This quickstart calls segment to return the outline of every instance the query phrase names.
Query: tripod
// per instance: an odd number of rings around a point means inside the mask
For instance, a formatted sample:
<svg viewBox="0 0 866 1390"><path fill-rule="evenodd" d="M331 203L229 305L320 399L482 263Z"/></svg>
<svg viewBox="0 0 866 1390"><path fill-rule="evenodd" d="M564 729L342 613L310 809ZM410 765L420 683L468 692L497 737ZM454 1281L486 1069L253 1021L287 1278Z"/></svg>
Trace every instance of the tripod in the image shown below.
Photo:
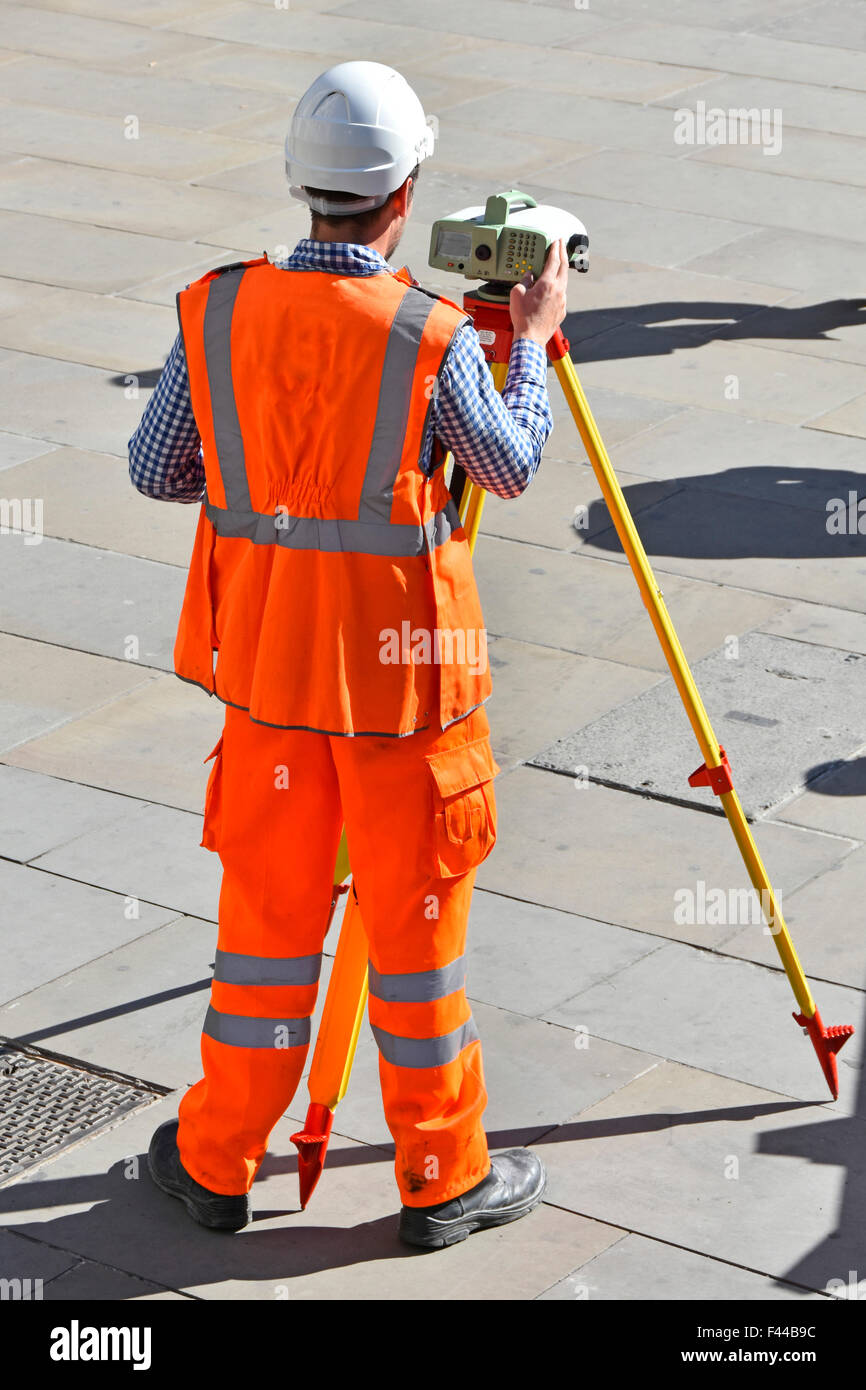
<svg viewBox="0 0 866 1390"><path fill-rule="evenodd" d="M717 740L627 504L582 389L564 336L557 328L546 349L565 396L678 691L704 761L687 779L690 787L708 786L720 799L800 1010L792 1015L809 1036L834 1100L838 1095L837 1053L855 1030L851 1025L825 1027L813 998L734 785L727 756ZM304 1130L291 1137L299 1149L299 1173L302 1207L306 1205L321 1173L336 1106L346 1093L367 995L367 944L355 893L348 900L308 1082L311 1099ZM485 355L499 391L504 386L513 337L509 308L510 284L493 281L464 296L463 307L483 337ZM485 493L455 464L450 485L471 550L475 548ZM349 868L344 836L338 856L332 912Z"/></svg>

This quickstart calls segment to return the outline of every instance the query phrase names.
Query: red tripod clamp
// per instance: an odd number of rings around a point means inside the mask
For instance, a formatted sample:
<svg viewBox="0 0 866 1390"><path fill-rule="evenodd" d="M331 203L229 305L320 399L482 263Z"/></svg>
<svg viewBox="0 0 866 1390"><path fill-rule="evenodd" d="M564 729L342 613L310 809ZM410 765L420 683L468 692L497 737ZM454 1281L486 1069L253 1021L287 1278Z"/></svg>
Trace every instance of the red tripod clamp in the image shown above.
<svg viewBox="0 0 866 1390"><path fill-rule="evenodd" d="M711 788L715 795L721 796L733 790L733 782L731 770L726 753L724 748L720 744L719 751L722 763L715 767L709 767L705 764L698 768L688 777L688 784L692 787L707 786Z"/></svg>

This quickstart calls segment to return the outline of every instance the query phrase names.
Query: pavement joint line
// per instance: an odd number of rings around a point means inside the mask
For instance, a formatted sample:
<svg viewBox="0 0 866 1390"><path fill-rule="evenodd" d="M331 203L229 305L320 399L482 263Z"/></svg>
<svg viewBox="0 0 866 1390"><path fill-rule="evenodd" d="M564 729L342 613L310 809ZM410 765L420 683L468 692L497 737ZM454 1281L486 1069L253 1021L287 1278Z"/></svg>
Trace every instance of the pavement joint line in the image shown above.
<svg viewBox="0 0 866 1390"><path fill-rule="evenodd" d="M102 792L110 796L120 796L145 805L159 806L182 812L186 814L202 816L202 812L190 811L187 807L177 806L172 803L157 800L144 796L82 781L80 778L65 776L58 773L45 773L14 763L6 763L4 755L10 749L4 749L0 756L0 766L7 766L25 772L82 787ZM5 860L30 867L41 867L32 862L42 855L71 843L72 840L65 840L52 846L50 850L42 850L39 855L35 855L29 860L17 860L0 852L0 860ZM76 833L71 839L80 838ZM140 688L133 686L133 691ZM75 720L68 720L67 723L71 723ZM25 740L24 743L36 740ZM24 746L19 744L12 747ZM183 915L196 915L184 913Z"/></svg>
<svg viewBox="0 0 866 1390"><path fill-rule="evenodd" d="M623 1231L624 1236L635 1235L659 1245L698 1256L729 1268L739 1269L807 1292L815 1292L829 1298L834 1297L825 1290L816 1288L812 1285L800 1283L752 1266L733 1261L706 1251L655 1236L637 1228L622 1226L574 1209L545 1201L545 1205L580 1216L596 1224L609 1226ZM563 1277L568 1278L608 1252L614 1246L612 1245L592 1256L568 1275ZM558 1280L551 1287L564 1281ZM613 1245L618 1245L621 1241L616 1241Z"/></svg>
<svg viewBox="0 0 866 1390"><path fill-rule="evenodd" d="M62 717L46 725L36 733L32 733L14 743L4 744L0 753L0 765L17 766L14 762L6 764L5 755L60 729L67 725L96 712L105 709L148 684L152 684L158 677L154 676L144 678L127 690L98 704L84 708L70 716ZM86 785L79 780L75 779L77 785Z"/></svg>
<svg viewBox="0 0 866 1390"><path fill-rule="evenodd" d="M81 884L105 893L110 893L120 898L135 896L139 903L174 913L179 917L194 916L183 909L167 903L161 903L146 899L138 895L131 895L120 890L106 888L102 885L90 882L89 880L79 879L70 874L59 873L56 869L50 869L28 860L22 867L37 870L50 876ZM0 862L10 862L21 867L21 861L11 860L6 856L0 854ZM196 919L216 925L216 919L198 918ZM46 854L53 851L42 851ZM64 843L69 844L74 843L70 841ZM149 932L141 935L149 935Z"/></svg>
<svg viewBox="0 0 866 1390"><path fill-rule="evenodd" d="M134 945L153 933L173 925L190 914L180 913L169 921L141 933L138 937L132 938L127 942L114 946L76 965L59 975L43 981L15 997L0 1002L0 1009L6 1009L16 1007L43 988L57 984L64 980L68 979L79 971L87 968L114 955L124 947ZM24 1043L11 1035L7 1035L10 1044L18 1048L26 1048L33 1045ZM193 919L214 926L207 919ZM55 1055L62 1060L70 1060L59 1054ZM92 1065L86 1063L82 1064L88 1067ZM141 1083L150 1085L149 1081ZM102 890L108 892L112 890Z"/></svg>
<svg viewBox="0 0 866 1390"><path fill-rule="evenodd" d="M129 1277L154 1286L162 1291L174 1293L198 1301L202 1301L199 1296L191 1294L141 1274L134 1273L119 1266L109 1263L107 1260L84 1254L69 1247L61 1246L35 1236L21 1229L6 1227L9 1233L38 1246L42 1246L62 1254L75 1256L78 1261L67 1269L60 1271L43 1282L44 1289L59 1279L78 1270L84 1265L100 1266L125 1277Z"/></svg>
<svg viewBox="0 0 866 1390"><path fill-rule="evenodd" d="M709 954L718 956L779 974L784 973L783 966L754 961L747 957L741 957L721 949L730 937L715 946L701 946L689 940L674 936L664 936L654 933L647 932L645 928L635 927L628 924L597 917L575 911L569 908L538 902L532 899L521 898L513 894L507 894L495 889L486 889L478 888L477 892L488 893L492 896L499 896L514 901L556 912L564 913L593 923L639 934L652 936L660 942L659 948L670 945L682 946ZM852 990L857 993L866 993L866 985L859 986L810 974L809 978L817 982L825 983L831 986ZM605 978L609 979L654 954L656 950L651 950L641 957ZM792 891L798 892L823 875L821 870ZM578 995L595 986L587 985L585 990L579 990ZM539 1015L519 1015L523 1017L539 1018ZM507 1009L506 1011L517 1013L515 1009ZM575 999L578 994L566 996ZM484 1004L488 1001L478 1000ZM598 981L594 983L602 983L605 981ZM505 1007L492 1005L490 1007Z"/></svg>
<svg viewBox="0 0 866 1390"><path fill-rule="evenodd" d="M91 655L106 661L120 663L127 667L132 664L128 659L107 655L103 652L93 652L88 649L69 645L31 634L25 634L0 627L0 635L15 638L22 641L38 643L48 647L86 655ZM162 676L175 674L173 669L151 666L144 662L138 661L134 664L143 670L150 671Z"/></svg>

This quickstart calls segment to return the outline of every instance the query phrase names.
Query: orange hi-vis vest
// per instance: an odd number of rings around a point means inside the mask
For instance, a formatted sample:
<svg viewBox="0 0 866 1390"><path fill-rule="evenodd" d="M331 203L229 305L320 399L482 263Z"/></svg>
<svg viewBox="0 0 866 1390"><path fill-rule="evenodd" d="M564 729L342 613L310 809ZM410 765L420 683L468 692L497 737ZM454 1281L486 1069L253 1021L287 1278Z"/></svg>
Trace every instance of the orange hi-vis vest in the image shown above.
<svg viewBox="0 0 866 1390"><path fill-rule="evenodd" d="M437 443L428 477L419 466L425 428L447 351L466 316L456 304L420 289L407 270L364 276L278 269L264 257L209 272L177 296L194 415L201 435L206 484L174 650L175 672L263 723L339 735L404 736L428 727L446 727L485 701L491 692L486 635L466 537L444 477L443 452Z"/></svg>

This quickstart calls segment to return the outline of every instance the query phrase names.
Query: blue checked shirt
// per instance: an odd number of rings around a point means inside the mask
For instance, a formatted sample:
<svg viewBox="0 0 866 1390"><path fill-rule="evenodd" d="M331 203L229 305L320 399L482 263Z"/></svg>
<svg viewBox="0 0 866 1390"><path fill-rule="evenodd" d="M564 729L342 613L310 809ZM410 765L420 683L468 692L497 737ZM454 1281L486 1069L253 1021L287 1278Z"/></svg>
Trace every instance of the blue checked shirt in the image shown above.
<svg viewBox="0 0 866 1390"><path fill-rule="evenodd" d="M473 481L500 497L518 497L532 480L553 425L546 383L547 358L545 348L528 339L513 342L503 394L497 393L474 326L462 325L451 344L432 403L419 464L428 473L434 437L438 437ZM182 338L179 333L139 424L129 443L129 470L132 483L143 494L153 499L190 503L200 502L206 487L199 432L193 414ZM305 237L286 260L274 262L282 269L365 275L394 271L377 250L361 244L316 241Z"/></svg>

